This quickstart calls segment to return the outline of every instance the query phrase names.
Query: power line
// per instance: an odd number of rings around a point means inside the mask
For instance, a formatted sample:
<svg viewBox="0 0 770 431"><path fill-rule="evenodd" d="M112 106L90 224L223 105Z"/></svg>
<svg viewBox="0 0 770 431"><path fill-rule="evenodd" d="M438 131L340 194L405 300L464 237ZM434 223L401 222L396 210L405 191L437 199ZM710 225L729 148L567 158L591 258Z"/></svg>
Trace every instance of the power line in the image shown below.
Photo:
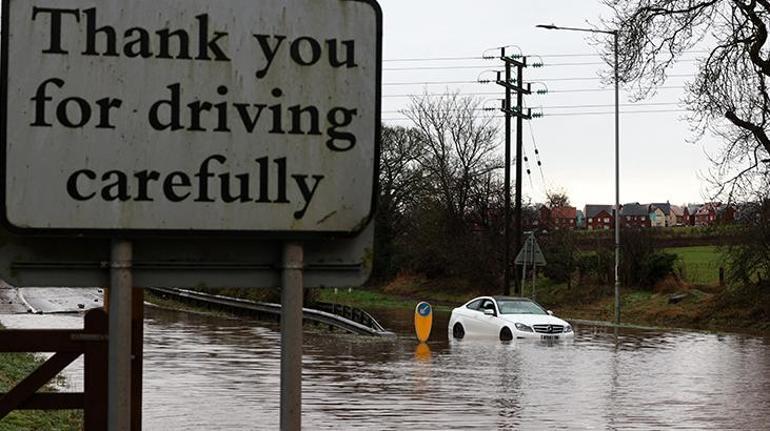
<svg viewBox="0 0 770 431"><path fill-rule="evenodd" d="M548 93L570 93L591 92L595 92L614 91L614 88L599 88L595 89L575 89L553 90L549 90ZM663 89L684 89L688 87L682 86L662 86L660 87L655 87L654 89L655 91Z"/></svg>
<svg viewBox="0 0 770 431"><path fill-rule="evenodd" d="M605 78L599 77L568 77L566 78L538 78L535 80L545 82L568 81L580 81L597 80L601 80ZM676 78L691 77L695 77L695 74L672 74L667 76L667 78Z"/></svg>
<svg viewBox="0 0 770 431"><path fill-rule="evenodd" d="M680 113L691 112L686 109L669 109L667 110L646 110L624 111L620 111L620 115L631 114L646 114L669 113L674 113L678 112ZM596 112L565 113L556 113L544 115L544 117L565 116L572 116L595 115L613 115L616 113L613 111L598 111Z"/></svg>
<svg viewBox="0 0 770 431"><path fill-rule="evenodd" d="M426 66L406 67L384 68L383 67L383 71L401 71L424 70L439 70L472 69L488 69L491 65L475 65L471 66L467 65L462 65L460 66Z"/></svg>
<svg viewBox="0 0 770 431"><path fill-rule="evenodd" d="M456 81L444 81L439 81L394 82L386 82L381 84L384 86L396 86L401 85L405 86L410 85L426 85L449 84L487 84L492 82L492 80ZM594 76L596 77L577 77L555 78L537 78L532 82L545 82L572 81L589 81L602 80L602 77ZM696 77L694 74L673 74L666 77L671 78Z"/></svg>
<svg viewBox="0 0 770 431"><path fill-rule="evenodd" d="M442 57L424 57L402 58L388 58L383 60L383 62L417 62L440 61L454 61L477 60L496 60L498 57L470 56L444 56ZM547 58L563 58L586 57L602 57L602 54L594 52L592 53L560 53L536 55L536 57ZM680 54L701 54L711 52L708 50L685 50Z"/></svg>
<svg viewBox="0 0 770 431"><path fill-rule="evenodd" d="M482 56L467 56L465 57L428 57L406 58L399 58L383 59L383 62L413 62L436 61L448 61L471 60L484 60L489 59Z"/></svg>
<svg viewBox="0 0 770 431"><path fill-rule="evenodd" d="M385 71L404 71L427 70L452 70L475 69L487 69L491 66L488 64L486 65L462 65L440 66L416 66L388 67L382 69ZM586 66L607 65L607 62L575 62L571 63L544 63L543 68L551 67L574 66ZM685 63L698 61L696 59L683 59L676 62L685 62Z"/></svg>
<svg viewBox="0 0 770 431"><path fill-rule="evenodd" d="M604 115L614 115L614 111L591 111L587 112L559 113L547 114L543 115L543 118L565 116L581 116ZM621 115L644 114L675 113L685 113L690 111L684 109L667 109L663 110L644 110L622 111L620 113ZM412 121L406 116L398 118L383 118L382 121ZM505 117L501 115L492 115L488 116L479 116L473 117L480 119L503 118Z"/></svg>
<svg viewBox="0 0 770 431"><path fill-rule="evenodd" d="M548 93L568 93L591 92L596 92L615 91L611 88L579 88L577 89L564 89L548 90ZM437 93L432 93L400 94L387 94L381 96L384 98L404 98L428 96L443 96L447 93ZM499 95L499 92L463 92L459 95L466 96L488 96ZM661 86L654 89L659 90L682 89L687 88L684 86Z"/></svg>
<svg viewBox="0 0 770 431"><path fill-rule="evenodd" d="M585 104L581 105L557 105L543 106L538 108L547 109L562 109L585 108L608 107L614 107L616 104ZM680 105L681 102L645 102L641 103L621 103L620 106L675 106Z"/></svg>
<svg viewBox="0 0 770 431"><path fill-rule="evenodd" d="M449 84L485 84L488 82L480 82L475 80L473 81L434 81L412 82L396 82L382 83L383 86L408 85L426 85Z"/></svg>
<svg viewBox="0 0 770 431"><path fill-rule="evenodd" d="M585 104L581 105L561 105L539 106L528 106L533 109L565 109L588 108L610 107L614 107L614 104ZM680 105L680 102L650 102L648 103L630 103L620 104L620 106L640 107L643 106L676 106ZM469 110L478 112L483 111L496 111L500 108L494 108L481 107L472 109L464 108L460 108L448 109L451 111L458 111ZM388 111L382 111L383 114L387 114L400 113L400 110L393 111L392 109Z"/></svg>

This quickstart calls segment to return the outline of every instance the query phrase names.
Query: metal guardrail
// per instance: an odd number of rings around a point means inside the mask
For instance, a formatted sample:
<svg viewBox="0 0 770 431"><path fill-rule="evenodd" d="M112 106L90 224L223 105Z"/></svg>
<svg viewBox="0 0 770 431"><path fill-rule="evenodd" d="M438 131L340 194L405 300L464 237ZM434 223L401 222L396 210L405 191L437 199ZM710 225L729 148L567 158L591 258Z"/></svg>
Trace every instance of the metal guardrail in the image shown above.
<svg viewBox="0 0 770 431"><path fill-rule="evenodd" d="M373 336L394 336L392 332L386 330L370 315L362 310L336 304L337 308L333 307L327 311L308 308L303 308L303 319L318 324L328 325L354 334ZM207 305L213 304L234 310L245 311L252 313L270 315L280 319L281 309L280 304L260 302L244 299L206 293L183 289L159 288L146 288L154 292ZM335 314L338 309L343 315ZM344 316L346 312L349 317Z"/></svg>
<svg viewBox="0 0 770 431"><path fill-rule="evenodd" d="M317 309L326 312L348 319L379 331L387 332L371 315L362 309L341 304L331 303L321 303L315 303Z"/></svg>

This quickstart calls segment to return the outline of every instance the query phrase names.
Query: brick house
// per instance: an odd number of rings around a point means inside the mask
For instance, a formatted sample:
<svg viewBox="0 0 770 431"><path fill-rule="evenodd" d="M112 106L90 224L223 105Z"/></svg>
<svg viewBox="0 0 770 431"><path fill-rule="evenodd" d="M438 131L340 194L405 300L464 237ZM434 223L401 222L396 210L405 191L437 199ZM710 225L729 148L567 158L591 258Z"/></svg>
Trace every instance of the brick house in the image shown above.
<svg viewBox="0 0 770 431"><path fill-rule="evenodd" d="M608 230L613 228L614 224L613 209L613 205L586 205L584 211L586 227L589 230Z"/></svg>
<svg viewBox="0 0 770 431"><path fill-rule="evenodd" d="M577 209L574 207L556 207L551 209L551 219L553 224L553 228L557 230L573 230L576 228L577 218Z"/></svg>
<svg viewBox="0 0 770 431"><path fill-rule="evenodd" d="M721 224L727 224L734 223L736 218L736 210L734 206L729 204L727 205L721 205L716 209L717 222Z"/></svg>
<svg viewBox="0 0 770 431"><path fill-rule="evenodd" d="M686 207L686 211L687 221L686 225L690 226L694 226L695 224L695 216L696 214L700 209L703 205L701 204L688 204Z"/></svg>
<svg viewBox="0 0 770 431"><path fill-rule="evenodd" d="M577 219L576 214L578 210L574 207L558 207L550 208L543 204L538 210L538 224L541 229L550 230L574 230L576 227Z"/></svg>
<svg viewBox="0 0 770 431"><path fill-rule="evenodd" d="M621 206L620 215L620 222L623 227L640 228L646 228L651 227L651 221L649 215L649 205L642 205L638 203L630 203Z"/></svg>
<svg viewBox="0 0 770 431"><path fill-rule="evenodd" d="M537 207L537 228L540 229L550 230L552 227L551 214L551 210L547 205L539 204Z"/></svg>
<svg viewBox="0 0 770 431"><path fill-rule="evenodd" d="M694 226L710 226L716 221L717 217L717 211L719 204L713 203L706 203L698 209L694 216Z"/></svg>

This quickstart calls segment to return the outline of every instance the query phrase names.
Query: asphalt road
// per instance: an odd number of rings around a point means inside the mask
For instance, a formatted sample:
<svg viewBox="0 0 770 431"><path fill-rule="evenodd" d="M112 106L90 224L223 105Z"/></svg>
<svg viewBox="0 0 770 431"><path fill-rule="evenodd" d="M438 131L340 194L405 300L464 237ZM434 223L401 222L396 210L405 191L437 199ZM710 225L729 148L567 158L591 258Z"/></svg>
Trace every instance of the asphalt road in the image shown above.
<svg viewBox="0 0 770 431"><path fill-rule="evenodd" d="M65 288L59 287L31 288L18 288L2 283L0 287L0 314L31 313L70 313L81 312L91 308L103 306L103 298L102 289L96 288Z"/></svg>
<svg viewBox="0 0 770 431"><path fill-rule="evenodd" d="M24 313L28 311L27 307L23 305L21 298L19 298L17 289L0 281L0 314L9 314Z"/></svg>

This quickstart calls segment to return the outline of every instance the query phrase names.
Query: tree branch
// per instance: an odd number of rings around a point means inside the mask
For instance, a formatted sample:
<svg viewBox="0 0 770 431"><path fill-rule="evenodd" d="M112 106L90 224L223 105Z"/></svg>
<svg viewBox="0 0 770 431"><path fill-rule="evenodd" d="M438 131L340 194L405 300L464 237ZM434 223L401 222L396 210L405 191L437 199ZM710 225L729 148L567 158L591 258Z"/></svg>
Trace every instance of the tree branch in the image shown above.
<svg viewBox="0 0 770 431"><path fill-rule="evenodd" d="M726 118L735 125L749 131L766 150L770 153L770 139L764 129L760 126L744 120L738 117L733 110L728 110L725 114L725 118Z"/></svg>

